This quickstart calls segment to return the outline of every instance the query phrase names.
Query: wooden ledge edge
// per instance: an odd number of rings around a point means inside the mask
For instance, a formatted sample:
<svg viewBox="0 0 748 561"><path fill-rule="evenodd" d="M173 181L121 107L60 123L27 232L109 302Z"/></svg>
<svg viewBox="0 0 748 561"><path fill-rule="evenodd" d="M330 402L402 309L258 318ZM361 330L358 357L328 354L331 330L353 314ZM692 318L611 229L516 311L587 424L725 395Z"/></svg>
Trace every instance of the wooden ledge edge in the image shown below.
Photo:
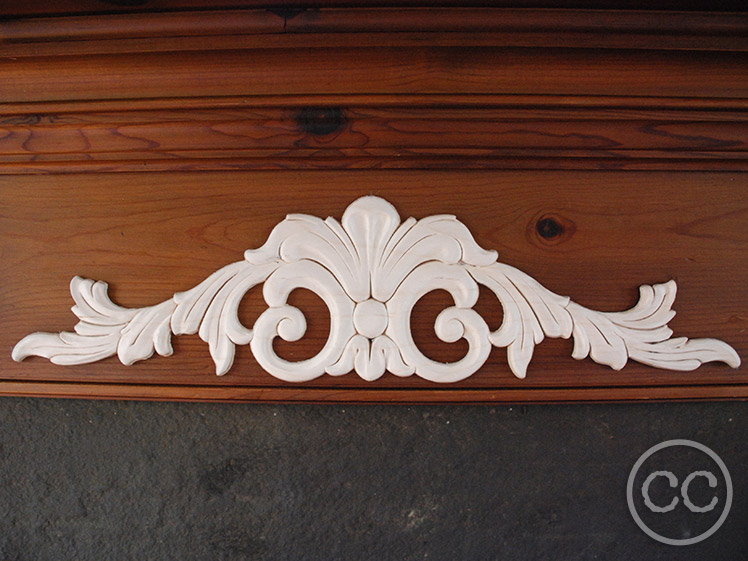
<svg viewBox="0 0 748 561"><path fill-rule="evenodd" d="M407 404L444 403L463 404L607 402L643 402L706 400L748 400L748 385L724 385L625 387L495 389L353 389L349 388L333 389L294 387L235 387L116 384L2 381L0 385L0 396L173 401L288 403L372 403Z"/></svg>

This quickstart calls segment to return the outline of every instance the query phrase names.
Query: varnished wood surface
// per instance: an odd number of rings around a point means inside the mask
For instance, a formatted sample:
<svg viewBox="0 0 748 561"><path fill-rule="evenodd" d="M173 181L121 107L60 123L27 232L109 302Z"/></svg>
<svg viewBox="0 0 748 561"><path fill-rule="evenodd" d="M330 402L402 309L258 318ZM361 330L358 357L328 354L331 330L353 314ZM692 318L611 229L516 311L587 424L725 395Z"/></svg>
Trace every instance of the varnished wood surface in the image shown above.
<svg viewBox="0 0 748 561"><path fill-rule="evenodd" d="M633 98L522 96L337 96L195 99L184 105L156 100L129 104L122 110L113 102L6 104L0 122L0 174L59 172L108 172L147 169L163 170L216 169L443 167L597 169L705 169L734 171L748 167L748 102L731 99L699 105L675 98Z"/></svg>
<svg viewBox="0 0 748 561"><path fill-rule="evenodd" d="M168 51L177 47L183 50L226 50L238 48L255 49L305 47L421 46L425 45L464 47L492 46L546 48L553 47L733 51L745 51L748 47L748 16L740 13L699 13L608 10L571 10L528 8L413 7L367 8L359 6L288 10L267 8L138 13L26 18L10 18L0 22L0 53L7 56L39 56L125 52Z"/></svg>
<svg viewBox="0 0 748 561"><path fill-rule="evenodd" d="M0 5L0 15L17 18L50 15L60 17L72 14L155 13L195 9L204 10L243 8L270 8L291 17L302 10L316 10L334 7L349 7L353 5L364 7L460 7L483 8L497 7L510 8L548 8L553 9L586 10L644 10L653 11L672 10L696 12L740 12L745 6L738 0L723 0L719 1L693 0L686 2L679 0L388 0L272 0L213 0L209 2L202 0L51 0L37 3L32 2L20 3L13 0L1 0Z"/></svg>
<svg viewBox="0 0 748 561"><path fill-rule="evenodd" d="M64 57L44 56L0 59L0 102L15 102L241 95L354 94L406 94L410 93L503 94L538 92L555 95L589 95L748 98L748 55L744 53L582 50L578 49L557 49L541 50L489 47L416 47L302 48L302 39L295 49L240 50L93 55Z"/></svg>
<svg viewBox="0 0 748 561"><path fill-rule="evenodd" d="M500 251L500 259L527 272L552 290L596 310L622 310L635 304L639 285L677 280L679 288L672 325L676 335L721 338L748 357L748 233L748 157L748 18L742 13L555 10L562 2L539 2L531 10L500 2L492 8L406 8L352 8L336 1L317 9L267 8L250 0L226 6L171 0L130 7L88 1L84 14L61 0L25 11L0 8L0 112L0 349L0 393L100 397L290 401L529 401L748 398L746 371L712 363L690 373L667 372L632 363L620 372L571 357L571 341L547 340L537 346L525 381L510 375L504 349L496 349L480 372L458 384L443 385L389 375L371 384L352 374L295 385L276 380L259 368L247 347L238 347L234 368L217 378L206 345L196 336L174 337L175 354L124 367L115 359L67 369L37 358L14 364L9 351L20 338L33 331L71 330L75 322L68 285L74 274L107 281L114 301L132 307L152 305L195 285L221 266L241 259L245 249L258 247L287 212L340 217L346 206L363 194L383 195L407 218L450 212L467 225L483 247ZM416 341L431 358L452 362L465 351L464 343L444 344L433 335L433 320L450 300L436 292L419 303L412 323ZM300 291L292 297L307 314L311 330L303 341L276 345L281 355L293 360L311 356L327 338L327 311L320 300ZM249 326L265 306L257 288L242 302L241 317ZM501 323L501 308L490 294L482 294L478 307L493 329ZM561 226L563 232L545 238L538 229L544 219Z"/></svg>
<svg viewBox="0 0 748 561"><path fill-rule="evenodd" d="M739 0L723 0L719 1L691 0L685 3L681 0L388 0L288 0L229 0L213 0L209 3L204 0L48 0L44 2L17 2L13 0L1 0L0 5L0 14L9 18L20 18L50 16L65 17L74 14L88 15L178 12L188 10L205 10L245 8L268 8L291 17L303 10L316 10L337 7L413 7L512 8L536 8L578 10L627 10L709 12L741 12L745 5Z"/></svg>
<svg viewBox="0 0 748 561"><path fill-rule="evenodd" d="M748 16L739 13L705 14L531 9L407 8L369 9L333 7L292 12L262 9L195 11L13 19L0 22L0 102L13 102L161 98L189 98L194 96L381 94L524 94L746 98Z"/></svg>
<svg viewBox="0 0 748 561"><path fill-rule="evenodd" d="M82 399L120 399L143 400L246 402L287 403L320 403L329 402L411 404L444 402L466 404L497 403L559 403L572 401L611 402L648 402L702 400L725 400L748 399L748 392L745 385L712 387L706 388L698 386L620 388L613 392L606 388L588 389L541 389L530 392L510 389L488 390L432 390L426 389L392 390L294 388L173 386L70 383L21 383L0 381L0 395L23 395L31 397L57 397Z"/></svg>

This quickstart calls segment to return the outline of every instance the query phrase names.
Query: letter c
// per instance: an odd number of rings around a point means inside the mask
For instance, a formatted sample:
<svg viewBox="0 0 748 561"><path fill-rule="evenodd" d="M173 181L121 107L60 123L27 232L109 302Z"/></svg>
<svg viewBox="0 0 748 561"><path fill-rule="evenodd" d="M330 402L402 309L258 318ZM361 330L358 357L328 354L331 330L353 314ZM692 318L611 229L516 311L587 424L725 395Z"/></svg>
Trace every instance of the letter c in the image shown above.
<svg viewBox="0 0 748 561"><path fill-rule="evenodd" d="M675 488L678 484L678 479L671 471L654 471L646 479L642 488L642 494L645 504L652 512L663 513L674 510L679 501L679 497L674 497L668 506L662 507L654 504L650 499L648 491L650 485L655 478L662 476L666 477L669 481L670 487ZM684 488L687 487L686 483L691 483L689 478L684 484Z"/></svg>
<svg viewBox="0 0 748 561"><path fill-rule="evenodd" d="M710 487L714 489L717 485L717 479L710 471L695 471L688 475L681 488L681 493L685 505L691 512L698 513L708 512L714 509L718 502L718 497L714 496L709 504L703 507L700 507L694 504L690 499L688 493L688 488L690 484L695 478L699 476L707 478Z"/></svg>

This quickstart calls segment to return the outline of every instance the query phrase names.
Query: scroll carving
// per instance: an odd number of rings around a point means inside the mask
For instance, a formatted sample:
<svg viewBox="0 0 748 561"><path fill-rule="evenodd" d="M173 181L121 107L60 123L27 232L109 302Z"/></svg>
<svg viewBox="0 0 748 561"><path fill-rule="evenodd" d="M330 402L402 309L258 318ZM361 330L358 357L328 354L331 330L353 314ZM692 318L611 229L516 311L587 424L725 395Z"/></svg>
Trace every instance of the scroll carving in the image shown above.
<svg viewBox="0 0 748 561"><path fill-rule="evenodd" d="M509 366L516 377L524 378L535 347L546 337L574 338L573 359L589 358L619 371L631 359L657 368L690 371L709 361L721 361L737 369L741 360L733 348L717 339L673 338L667 323L674 317L675 282L641 286L639 302L626 312L593 311L552 292L522 271L497 261L497 253L479 248L468 228L450 214L401 220L393 205L380 198L371 196L358 199L347 208L341 221L300 214L290 215L276 226L262 248L245 251L244 260L223 267L195 287L155 306L137 309L122 308L109 300L106 282L74 277L70 287L79 321L72 332L30 334L12 349L16 362L34 354L64 365L94 362L116 354L126 366L154 355L172 355L171 336L197 333L208 345L219 376L227 373L233 365L235 346L249 344L258 363L271 375L290 382L302 382L326 374L341 375L354 371L365 380L374 381L388 371L397 376L417 375L434 382L455 382L469 377L485 363L493 346L507 348ZM464 338L469 343L466 355L455 363L442 363L426 358L413 341L410 318L413 307L423 295L439 288L450 293L455 304L441 312L435 322L436 335L449 343ZM291 342L303 337L307 325L302 311L288 304L288 295L297 288L309 289L320 296L330 310L330 333L322 350L312 358L291 363L275 354L272 342L277 336ZM237 314L240 301L251 288L262 283L267 308L250 329L241 324ZM492 291L503 306L503 323L493 332L475 309L480 283Z"/></svg>

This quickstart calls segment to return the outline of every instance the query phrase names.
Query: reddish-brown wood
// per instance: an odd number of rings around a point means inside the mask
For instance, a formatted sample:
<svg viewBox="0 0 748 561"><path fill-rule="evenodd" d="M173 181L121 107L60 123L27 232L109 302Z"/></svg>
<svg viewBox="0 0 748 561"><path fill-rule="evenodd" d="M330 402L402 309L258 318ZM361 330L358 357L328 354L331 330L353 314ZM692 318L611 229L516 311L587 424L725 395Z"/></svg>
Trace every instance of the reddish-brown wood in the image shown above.
<svg viewBox="0 0 748 561"><path fill-rule="evenodd" d="M59 103L7 104L0 128L0 173L38 173L46 171L110 172L140 169L177 170L305 168L329 169L331 165L347 168L462 167L480 168L609 169L611 165L634 169L746 169L748 138L748 112L744 103L729 99L718 105L689 107L680 100L672 100L672 106L663 106L663 100L620 98L613 102L605 98L481 96L481 100L443 96L370 96L358 98L306 96L294 98L192 100L188 108L159 101L135 104L123 111L111 103Z"/></svg>
<svg viewBox="0 0 748 561"><path fill-rule="evenodd" d="M162 386L130 384L126 385L73 383L21 383L0 381L0 395L22 395L34 397L62 397L66 398L242 402L295 403L314 403L337 402L406 404L433 403L452 403L471 404L494 403L557 403L573 401L602 402L614 401L637 402L651 402L697 400L725 400L748 399L745 385L709 387L698 386L621 388L614 391L598 388L542 389L531 392L510 389L490 390L457 390L417 389L405 391L397 390L341 389L330 390L311 388L217 387Z"/></svg>
<svg viewBox="0 0 748 561"><path fill-rule="evenodd" d="M537 9L444 7L414 8L338 8L295 10L258 9L145 13L37 18L0 20L0 53L10 56L111 53L129 51L193 50L229 50L239 48L343 47L420 46L426 44L434 46L571 47L633 49L668 49L745 51L748 47L748 16L738 13L708 13Z"/></svg>
<svg viewBox="0 0 748 561"><path fill-rule="evenodd" d="M231 95L282 95L351 93L356 94L406 94L411 93L504 94L541 92L556 95L606 95L748 98L748 56L739 53L631 51L561 49L539 50L509 48L419 47L324 48L316 49L300 48L301 38L299 48L291 49L176 52L73 56L68 59L57 57L3 58L0 62L0 102L118 99Z"/></svg>
<svg viewBox="0 0 748 561"><path fill-rule="evenodd" d="M68 283L75 274L108 281L116 302L134 307L154 304L197 284L216 269L241 258L245 249L258 247L287 212L339 217L355 198L373 193L391 200L403 217L450 213L463 220L483 247L499 249L501 260L522 269L553 290L595 309L626 309L635 303L638 285L676 279L679 289L672 326L677 335L721 338L748 357L748 229L748 67L746 14L717 14L505 9L357 9L341 7L297 12L250 9L183 11L194 4L177 1L146 6L135 15L58 17L52 6L45 17L0 21L0 303L0 394L200 400L454 402L748 398L747 371L712 363L690 373L667 372L632 363L619 373L588 361L573 361L570 341L546 340L537 347L525 381L513 377L499 348L480 371L461 383L441 386L416 378L385 377L370 384L352 374L300 384L283 383L261 370L246 347L238 347L235 365L225 377L216 377L206 344L194 336L175 337L175 355L125 367L115 359L66 369L37 358L14 364L9 349L28 332L72 329ZM465 346L440 343L433 334L433 319L449 300L438 292L420 302L413 324L416 340L431 358L457 360ZM301 292L294 297L310 319L310 334L301 342L277 344L286 358L310 357L327 336L326 310L319 300ZM241 318L250 325L265 306L256 288L241 305ZM503 313L494 298L484 295L478 306L495 329ZM538 234L538 223L549 216L566 227L564 234L547 240Z"/></svg>
<svg viewBox="0 0 748 561"><path fill-rule="evenodd" d="M0 168L0 173L54 169L54 165L75 166L75 171L123 170L157 162L161 169L189 169L201 160L201 169L221 169L227 165L253 167L277 167L282 160L284 167L326 168L336 159L341 167L376 167L408 166L435 156L444 166L471 158L483 162L482 167L508 167L507 159L515 159L529 166L537 158L564 160L569 167L603 168L616 160L629 167L643 161L656 162L666 169L680 169L685 160L691 168L730 165L733 169L748 164L748 110L729 106L718 112L702 109L600 107L571 105L549 108L540 100L526 99L524 106L506 101L480 106L420 104L401 100L402 105L383 106L368 100L366 105L341 108L329 104L307 111L318 99L298 99L297 105L267 106L250 106L251 100L213 106L206 100L204 108L85 112L82 103L71 113L41 104L24 108L27 112L0 117L0 162L17 165ZM314 134L320 126L325 134Z"/></svg>

